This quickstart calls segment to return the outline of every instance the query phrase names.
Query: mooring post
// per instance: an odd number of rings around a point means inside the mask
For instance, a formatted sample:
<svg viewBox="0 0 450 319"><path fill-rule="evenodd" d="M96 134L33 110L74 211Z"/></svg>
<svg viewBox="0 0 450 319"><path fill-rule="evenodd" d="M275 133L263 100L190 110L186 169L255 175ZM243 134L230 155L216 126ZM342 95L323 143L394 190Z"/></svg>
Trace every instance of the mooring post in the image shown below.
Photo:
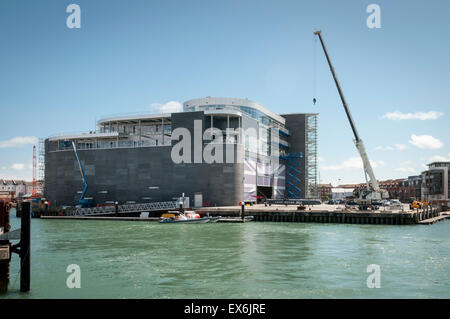
<svg viewBox="0 0 450 319"><path fill-rule="evenodd" d="M115 216L118 217L118 203L116 200L115 205Z"/></svg>
<svg viewBox="0 0 450 319"><path fill-rule="evenodd" d="M243 202L241 205L241 218L244 222L245 218L245 205Z"/></svg>
<svg viewBox="0 0 450 319"><path fill-rule="evenodd" d="M48 212L48 201L45 201L44 205L44 209L45 211L44 213L47 217L49 215Z"/></svg>
<svg viewBox="0 0 450 319"><path fill-rule="evenodd" d="M21 228L20 251L20 262L21 266L20 273L20 292L28 292L30 289L30 202L23 202L21 209Z"/></svg>
<svg viewBox="0 0 450 319"><path fill-rule="evenodd" d="M11 252L9 240L0 240L0 245L3 249L0 253L1 254L0 259L0 293L6 293L8 288L10 271L9 269L10 265L10 258ZM8 232L10 227L9 220L9 210L4 202L0 202L0 234Z"/></svg>

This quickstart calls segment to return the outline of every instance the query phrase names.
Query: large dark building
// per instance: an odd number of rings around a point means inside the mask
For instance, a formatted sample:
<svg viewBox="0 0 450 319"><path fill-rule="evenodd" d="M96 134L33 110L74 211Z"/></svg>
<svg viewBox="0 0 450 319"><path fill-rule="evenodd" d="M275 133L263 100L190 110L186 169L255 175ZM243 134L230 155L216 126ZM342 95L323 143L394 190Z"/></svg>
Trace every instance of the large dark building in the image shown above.
<svg viewBox="0 0 450 319"><path fill-rule="evenodd" d="M72 142L75 146L84 170L88 184L87 196L97 204L114 201L125 202L150 202L171 200L184 194L189 197L191 206L237 205L241 201L254 201L258 198L317 198L317 114L299 114L277 115L258 103L245 99L208 97L184 102L183 112L167 114L111 117L98 120L96 132L61 135L47 138L45 142L45 196L54 205L76 205L83 187L82 178Z"/></svg>

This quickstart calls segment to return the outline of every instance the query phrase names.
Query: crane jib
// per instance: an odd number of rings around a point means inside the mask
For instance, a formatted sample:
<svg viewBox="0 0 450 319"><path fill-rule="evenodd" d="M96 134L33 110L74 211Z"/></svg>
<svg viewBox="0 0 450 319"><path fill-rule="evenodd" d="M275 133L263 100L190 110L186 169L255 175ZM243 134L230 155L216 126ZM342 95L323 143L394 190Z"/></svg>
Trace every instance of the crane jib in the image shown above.
<svg viewBox="0 0 450 319"><path fill-rule="evenodd" d="M355 137L355 140L359 142L360 138L355 125L346 101L342 90L341 88L336 74L330 58L324 42L321 35L321 31L318 31L313 34L319 35L318 36L320 41L326 57L328 64L334 80L341 100L348 119L353 132Z"/></svg>
<svg viewBox="0 0 450 319"><path fill-rule="evenodd" d="M321 32L320 30L313 33L318 36L320 41L328 63L331 72L334 80L345 111L351 126L353 132L355 137L355 144L360 154L363 164L365 174L369 175L371 187L376 192L372 195L381 195L382 191L380 189L377 181L373 172L372 166L367 155L362 141L360 138L355 125L346 101L333 66L324 42L322 38Z"/></svg>

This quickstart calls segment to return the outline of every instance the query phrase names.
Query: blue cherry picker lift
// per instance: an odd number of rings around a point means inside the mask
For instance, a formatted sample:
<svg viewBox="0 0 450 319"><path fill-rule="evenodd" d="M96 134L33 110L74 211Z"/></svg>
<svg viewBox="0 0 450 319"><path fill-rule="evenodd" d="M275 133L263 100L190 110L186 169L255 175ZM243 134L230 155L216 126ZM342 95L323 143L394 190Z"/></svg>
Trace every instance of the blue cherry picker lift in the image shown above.
<svg viewBox="0 0 450 319"><path fill-rule="evenodd" d="M73 140L71 143L78 163L83 183L83 189L80 197L77 204L77 207L81 207L84 208L88 207L92 207L93 203L93 199L91 198L85 198L87 192L88 186L87 178L86 177L83 166L79 158L75 143ZM70 143L69 141L65 141L66 144Z"/></svg>

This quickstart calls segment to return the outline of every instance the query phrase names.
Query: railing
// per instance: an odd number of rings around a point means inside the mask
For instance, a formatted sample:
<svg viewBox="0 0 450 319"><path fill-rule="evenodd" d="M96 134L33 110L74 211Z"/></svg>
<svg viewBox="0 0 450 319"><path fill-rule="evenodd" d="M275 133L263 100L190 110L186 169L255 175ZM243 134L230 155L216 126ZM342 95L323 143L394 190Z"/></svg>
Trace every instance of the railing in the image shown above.
<svg viewBox="0 0 450 319"><path fill-rule="evenodd" d="M144 212L157 211L169 210L178 208L176 201L168 201L164 202L145 203L137 204L133 204L117 205L117 213L121 214L126 213ZM105 207L81 208L77 208L67 209L64 214L66 216L88 216L99 215L116 214L116 206L103 206Z"/></svg>
<svg viewBox="0 0 450 319"><path fill-rule="evenodd" d="M277 131L278 129L279 133L280 133L286 136L290 136L290 134L289 130L283 127L272 127L271 130Z"/></svg>
<svg viewBox="0 0 450 319"><path fill-rule="evenodd" d="M56 138L73 135L85 135L88 137L93 134L104 133L106 132L101 132L98 130L91 130L89 131L71 131L58 133L47 136L48 139Z"/></svg>
<svg viewBox="0 0 450 319"><path fill-rule="evenodd" d="M269 206L272 205L318 205L322 204L320 200L308 199L268 199L265 201Z"/></svg>
<svg viewBox="0 0 450 319"><path fill-rule="evenodd" d="M155 110L155 112L153 112L149 113L144 111L140 112L136 112L120 113L110 114L105 117L101 118L97 121L97 124L103 123L111 121L112 122L120 121L121 119L119 118L124 117L132 117L130 116L140 117L144 116L169 117L171 113L178 113L179 112L163 113L159 112L159 110Z"/></svg>
<svg viewBox="0 0 450 319"><path fill-rule="evenodd" d="M441 209L437 208L439 207L433 207L427 206L419 210L418 208L416 211L416 222L418 222L429 219L435 217L439 216L440 214Z"/></svg>

